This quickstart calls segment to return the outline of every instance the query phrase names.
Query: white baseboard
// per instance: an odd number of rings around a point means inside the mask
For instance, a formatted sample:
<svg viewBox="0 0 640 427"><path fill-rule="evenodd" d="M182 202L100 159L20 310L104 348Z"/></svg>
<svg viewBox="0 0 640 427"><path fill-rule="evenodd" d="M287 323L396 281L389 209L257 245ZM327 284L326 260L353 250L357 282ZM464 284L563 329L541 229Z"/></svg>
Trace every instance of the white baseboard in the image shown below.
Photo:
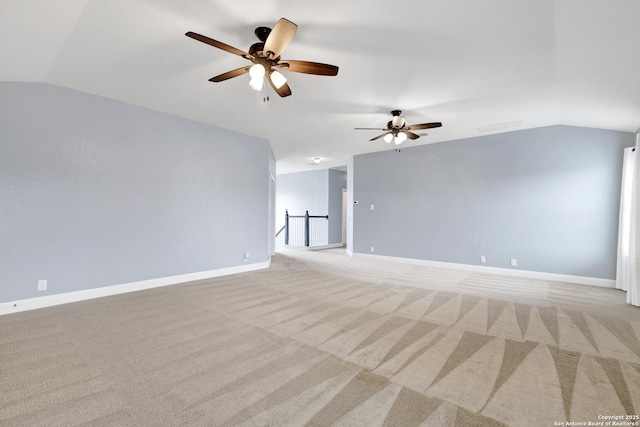
<svg viewBox="0 0 640 427"><path fill-rule="evenodd" d="M271 260L268 261L219 269L173 276L102 287L72 292L51 295L3 303L0 303L0 315L9 314L41 308L107 296L166 286L187 282L241 273L270 268Z"/></svg>
<svg viewBox="0 0 640 427"><path fill-rule="evenodd" d="M354 253L353 256L358 257L385 260L395 262L444 268L486 273L535 279L559 282L563 282L593 286L611 288L615 288L615 280L598 278L532 271L483 266L464 264L433 261L396 257L358 253Z"/></svg>
<svg viewBox="0 0 640 427"><path fill-rule="evenodd" d="M285 245L284 249L305 250L309 251L318 250L328 249L333 248L344 247L346 246L342 243L336 243L332 244L313 246L295 246Z"/></svg>

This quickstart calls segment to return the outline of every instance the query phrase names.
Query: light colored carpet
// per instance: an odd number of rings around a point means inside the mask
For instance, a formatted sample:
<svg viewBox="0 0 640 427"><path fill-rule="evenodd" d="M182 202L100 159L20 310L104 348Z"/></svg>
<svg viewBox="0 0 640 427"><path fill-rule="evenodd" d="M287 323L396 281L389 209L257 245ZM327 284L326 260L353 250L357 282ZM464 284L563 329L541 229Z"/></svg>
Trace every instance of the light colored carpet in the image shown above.
<svg viewBox="0 0 640 427"><path fill-rule="evenodd" d="M598 415L640 414L640 309L626 305L624 293L616 290L426 267L345 256L344 249L314 252L286 250L274 257L271 269L81 302L0 317L0 426L69 426L76 425L151 426L197 425L368 426L553 426L555 421L598 421Z"/></svg>

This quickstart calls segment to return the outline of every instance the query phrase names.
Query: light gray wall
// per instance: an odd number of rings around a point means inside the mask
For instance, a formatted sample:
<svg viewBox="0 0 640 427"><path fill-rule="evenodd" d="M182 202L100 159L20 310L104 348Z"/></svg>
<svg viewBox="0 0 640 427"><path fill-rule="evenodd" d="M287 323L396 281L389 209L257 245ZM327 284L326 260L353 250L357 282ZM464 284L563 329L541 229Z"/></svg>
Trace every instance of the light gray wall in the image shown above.
<svg viewBox="0 0 640 427"><path fill-rule="evenodd" d="M634 145L634 135L629 133L565 126L552 126L440 143L356 156L354 160L354 208L354 252L369 253L373 245L375 254L465 264L480 264L480 255L486 256L486 266L510 268L510 258L517 258L517 269L610 279L615 279L618 218L623 148ZM370 211L370 204L375 204L375 210Z"/></svg>
<svg viewBox="0 0 640 427"><path fill-rule="evenodd" d="M308 209L310 215L328 215L328 196L329 192L328 181L328 169L277 175L276 188L276 232L284 225L285 210L288 210L290 215L304 215Z"/></svg>
<svg viewBox="0 0 640 427"><path fill-rule="evenodd" d="M328 172L328 210L329 220L328 229L329 233L328 238L328 243L331 244L342 243L342 215L343 193L343 189L346 189L346 173L330 169Z"/></svg>
<svg viewBox="0 0 640 427"><path fill-rule="evenodd" d="M249 263L268 261L268 213L269 175L272 153L267 141L138 107L50 85L29 83L0 83L0 302L16 300L182 274L242 265L244 252L250 253ZM48 279L49 291L36 292L38 279Z"/></svg>

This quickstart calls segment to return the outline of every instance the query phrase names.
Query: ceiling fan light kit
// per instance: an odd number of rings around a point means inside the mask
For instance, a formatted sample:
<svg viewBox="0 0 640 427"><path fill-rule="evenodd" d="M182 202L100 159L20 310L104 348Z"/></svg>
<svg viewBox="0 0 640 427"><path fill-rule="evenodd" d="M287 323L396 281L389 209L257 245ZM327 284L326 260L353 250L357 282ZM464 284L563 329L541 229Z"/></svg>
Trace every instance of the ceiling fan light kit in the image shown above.
<svg viewBox="0 0 640 427"><path fill-rule="evenodd" d="M250 67L249 74L251 78L250 83L249 81L249 86L255 90L258 91L262 90L264 80L265 72L265 67L261 64L256 64Z"/></svg>
<svg viewBox="0 0 640 427"><path fill-rule="evenodd" d="M287 81L286 77L283 74L276 70L272 70L270 74L271 81L272 81L276 89L280 89Z"/></svg>
<svg viewBox="0 0 640 427"><path fill-rule="evenodd" d="M249 86L256 91L261 91L264 85L265 78L280 97L286 97L292 95L286 77L279 70L306 74L332 76L336 76L338 72L338 66L314 62L295 60L281 60L281 54L295 36L298 26L285 18L281 18L272 29L267 27L257 27L254 32L260 41L252 45L247 52L194 32L188 31L185 35L199 41L225 51L242 57L252 62L254 65L247 67L242 67L214 77L208 80L217 83L248 73L250 74Z"/></svg>

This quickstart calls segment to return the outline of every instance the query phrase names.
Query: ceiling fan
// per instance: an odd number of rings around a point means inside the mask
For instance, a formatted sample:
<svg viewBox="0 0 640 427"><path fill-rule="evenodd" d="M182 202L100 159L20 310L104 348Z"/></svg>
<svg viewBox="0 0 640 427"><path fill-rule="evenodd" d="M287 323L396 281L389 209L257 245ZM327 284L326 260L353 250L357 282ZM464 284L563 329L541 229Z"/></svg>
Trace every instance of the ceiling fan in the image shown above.
<svg viewBox="0 0 640 427"><path fill-rule="evenodd" d="M383 137L385 142L389 143L393 140L397 146L398 145L405 141L407 138L413 140L417 139L421 136L411 131L441 127L442 123L438 122L410 125L406 125L404 117L400 115L402 111L398 110L390 111L393 117L392 120L387 123L387 128L354 128L357 130L381 130L385 132L369 140L371 141L376 140Z"/></svg>
<svg viewBox="0 0 640 427"><path fill-rule="evenodd" d="M255 29L255 34L260 41L252 45L248 53L208 37L192 32L188 32L184 35L239 56L251 61L254 65L242 67L213 77L208 81L219 82L248 73L250 74L251 79L249 84L251 88L258 91L262 90L265 78L281 98L291 95L291 90L284 75L277 70L318 75L335 76L338 72L338 66L314 62L295 60L281 60L281 54L293 38L297 30L298 26L285 18L281 18L272 29L267 27L259 27Z"/></svg>

